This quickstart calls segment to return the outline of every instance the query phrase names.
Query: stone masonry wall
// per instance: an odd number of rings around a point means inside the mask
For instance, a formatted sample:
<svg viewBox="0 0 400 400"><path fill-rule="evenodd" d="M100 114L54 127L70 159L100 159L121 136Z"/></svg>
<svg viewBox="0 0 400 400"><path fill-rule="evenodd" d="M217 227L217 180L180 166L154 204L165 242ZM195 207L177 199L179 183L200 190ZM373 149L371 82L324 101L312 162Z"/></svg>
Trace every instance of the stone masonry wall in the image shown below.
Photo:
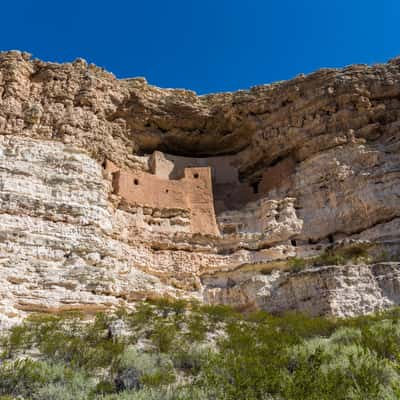
<svg viewBox="0 0 400 400"><path fill-rule="evenodd" d="M111 171L113 176L112 180L115 195L121 196L124 201L132 205L157 209L184 210L190 212L190 217L191 232L206 235L220 235L216 222L213 199L211 172L209 167L199 168L186 168L184 171L184 177L178 180L171 180L162 178L147 172L139 171L115 170L115 166L109 163L106 166L106 170Z"/></svg>

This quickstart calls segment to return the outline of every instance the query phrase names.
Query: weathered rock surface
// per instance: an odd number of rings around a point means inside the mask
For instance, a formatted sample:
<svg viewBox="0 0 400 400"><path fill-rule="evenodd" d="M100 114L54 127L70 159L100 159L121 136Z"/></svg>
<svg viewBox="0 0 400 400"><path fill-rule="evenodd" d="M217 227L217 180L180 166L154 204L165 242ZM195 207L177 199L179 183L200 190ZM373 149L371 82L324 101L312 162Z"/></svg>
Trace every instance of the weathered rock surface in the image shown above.
<svg viewBox="0 0 400 400"><path fill-rule="evenodd" d="M141 78L118 80L111 74L80 59L72 63L58 64L32 60L28 54L14 51L0 54L0 323L6 324L30 311L55 311L65 309L80 309L88 312L118 306L129 306L134 299L157 296L190 297L242 306L253 305L275 312L297 309L317 314L355 315L400 303L398 264L351 265L321 268L295 273L276 271L269 275L260 274L255 266L293 256L315 255L331 244L350 239L373 242L390 258L396 258L400 245L400 58L375 66L358 65L340 69L326 69L288 81L237 92L200 96L190 91L155 88ZM159 177L179 189L181 163L193 162L192 168L212 168L214 208L208 215L203 203L182 201L182 208L160 200L170 184L155 184L151 199L141 202L124 197L125 192L116 190L116 171L121 170L129 183L131 172L145 179L152 173L151 156L154 150L169 153ZM216 221L212 229L200 222L205 214ZM115 166L115 170L105 169L106 159ZM189 162L176 156L199 157ZM191 192L191 186L186 183L183 192Z"/></svg>
<svg viewBox="0 0 400 400"><path fill-rule="evenodd" d="M369 265L357 265L329 266L317 268L312 268L296 273L282 272L276 271L269 275L255 274L237 274L229 277L230 284L221 285L224 278L220 276L220 281L216 288L212 288L212 283L215 279L208 281L209 287L205 294L206 301L216 304L222 303L240 307L244 306L264 309L273 313L280 313L291 310L299 311L313 315L329 315L351 316L369 313L400 304L400 262L388 262Z"/></svg>

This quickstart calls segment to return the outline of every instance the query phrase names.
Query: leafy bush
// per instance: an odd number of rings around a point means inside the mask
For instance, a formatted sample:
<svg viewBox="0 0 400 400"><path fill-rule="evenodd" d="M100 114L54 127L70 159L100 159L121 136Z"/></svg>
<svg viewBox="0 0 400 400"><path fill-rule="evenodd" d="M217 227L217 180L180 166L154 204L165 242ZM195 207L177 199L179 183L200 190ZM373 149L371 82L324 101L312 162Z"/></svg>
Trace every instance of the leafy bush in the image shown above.
<svg viewBox="0 0 400 400"><path fill-rule="evenodd" d="M169 324L165 324L159 321L154 327L153 331L150 337L154 345L158 350L158 351L162 353L166 353L171 350L172 345L173 345L176 338L176 329L174 325Z"/></svg>
<svg viewBox="0 0 400 400"><path fill-rule="evenodd" d="M302 348L292 360L294 367L287 376L283 390L284 397L288 399L312 399L323 398L343 400L348 399L379 399L384 398L395 399L399 378L389 361L379 359L376 354L367 349L354 345L349 346L333 345L328 341L321 346L314 348L306 346Z"/></svg>
<svg viewBox="0 0 400 400"><path fill-rule="evenodd" d="M307 261L305 259L297 257L292 257L288 259L288 266L291 272L298 272L306 268L308 265Z"/></svg>
<svg viewBox="0 0 400 400"><path fill-rule="evenodd" d="M128 315L127 318L128 322L132 329L139 329L145 326L149 326L153 321L156 316L155 308L151 304L144 302L140 302L136 307L136 311Z"/></svg>
<svg viewBox="0 0 400 400"><path fill-rule="evenodd" d="M51 364L44 362L32 360L28 358L26 359L3 363L0 368L0 394L4 395L21 396L25 397L30 396L35 392L35 399L41 400L62 399L86 399L93 385L93 380L78 371L72 370L61 364Z"/></svg>
<svg viewBox="0 0 400 400"><path fill-rule="evenodd" d="M119 380L125 376L131 383L132 388L139 388L145 385L153 387L152 386L166 385L175 381L175 376L171 359L166 354L138 352L133 346L127 347L120 360L118 368L118 376ZM127 384L123 384L122 387L130 389ZM126 374L127 370L130 374Z"/></svg>
<svg viewBox="0 0 400 400"><path fill-rule="evenodd" d="M184 313L187 308L188 308L189 304L187 301L181 299L175 300L170 299L166 298L157 298L159 299L154 299L149 302L155 306L156 306L157 310L162 311L164 315L168 315L170 313L174 313L175 315L179 315Z"/></svg>
<svg viewBox="0 0 400 400"><path fill-rule="evenodd" d="M360 343L362 338L362 333L360 329L358 328L342 327L338 329L332 334L331 339L332 343L345 345L349 345L353 344Z"/></svg>
<svg viewBox="0 0 400 400"><path fill-rule="evenodd" d="M241 318L241 314L237 312L230 307L225 305L205 305L200 308L200 312L204 315L206 315L211 322L214 323L222 322L226 322L230 320L237 320Z"/></svg>
<svg viewBox="0 0 400 400"><path fill-rule="evenodd" d="M392 360L400 361L400 325L399 321L387 320L376 322L363 328L362 331L362 338L361 342L363 346L375 351L380 357Z"/></svg>
<svg viewBox="0 0 400 400"><path fill-rule="evenodd" d="M308 267L317 267L333 265L344 265L348 263L353 263L357 264L364 263L370 263L372 259L369 254L366 245L360 244L355 244L340 248L327 248L324 252L317 256L308 258L292 257L288 258L287 263L287 269L292 272L299 272Z"/></svg>
<svg viewBox="0 0 400 400"><path fill-rule="evenodd" d="M194 375L198 374L201 370L202 366L206 364L208 358L211 353L211 348L207 345L194 343L187 347L183 347L176 351L172 356L173 363L175 368Z"/></svg>
<svg viewBox="0 0 400 400"><path fill-rule="evenodd" d="M205 340L207 331L207 324L204 317L201 314L195 313L187 317L187 326L188 332L187 330L186 337L192 342L199 342Z"/></svg>

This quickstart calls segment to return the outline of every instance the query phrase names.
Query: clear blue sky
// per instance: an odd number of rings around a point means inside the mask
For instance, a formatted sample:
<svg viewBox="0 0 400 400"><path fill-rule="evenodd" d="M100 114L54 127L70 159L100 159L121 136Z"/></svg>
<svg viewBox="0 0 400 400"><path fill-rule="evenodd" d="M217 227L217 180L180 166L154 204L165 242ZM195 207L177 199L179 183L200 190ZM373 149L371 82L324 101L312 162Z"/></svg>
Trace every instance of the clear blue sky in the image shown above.
<svg viewBox="0 0 400 400"><path fill-rule="evenodd" d="M81 57L111 71L118 77L144 76L152 84L163 87L189 88L201 93L233 90L290 78L302 72L307 73L322 67L344 66L353 63L372 63L383 62L400 54L400 0L140 0L95 0L2 0L1 5L0 50L18 49L27 51L44 60L62 62Z"/></svg>

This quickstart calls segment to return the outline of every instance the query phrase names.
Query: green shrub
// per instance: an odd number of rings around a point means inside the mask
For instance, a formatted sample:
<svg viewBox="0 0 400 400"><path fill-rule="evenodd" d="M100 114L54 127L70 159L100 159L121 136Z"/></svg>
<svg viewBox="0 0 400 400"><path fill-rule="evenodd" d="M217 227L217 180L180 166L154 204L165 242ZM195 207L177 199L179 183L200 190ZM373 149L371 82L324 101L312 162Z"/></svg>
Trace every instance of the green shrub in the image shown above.
<svg viewBox="0 0 400 400"><path fill-rule="evenodd" d="M137 351L133 346L128 346L119 361L118 372L120 374L127 370L132 370L137 371L137 376L139 380L140 386L144 385L153 386L166 385L175 381L175 377L172 360L167 355L141 352Z"/></svg>
<svg viewBox="0 0 400 400"><path fill-rule="evenodd" d="M361 342L363 346L377 353L380 357L395 361L393 360L400 361L400 325L399 321L387 320L383 320L371 324L362 328L362 338Z"/></svg>
<svg viewBox="0 0 400 400"><path fill-rule="evenodd" d="M368 253L367 246L362 244L353 244L342 248L333 249L329 249L325 250L322 254L314 258L313 259L312 263L314 266L335 265L343 265L349 263L353 263L357 264L364 263L371 263L371 258Z"/></svg>
<svg viewBox="0 0 400 400"><path fill-rule="evenodd" d="M171 324L165 324L159 321L154 327L150 338L152 342L159 352L166 353L171 350L173 344L176 338L177 332L175 326Z"/></svg>
<svg viewBox="0 0 400 400"><path fill-rule="evenodd" d="M26 396L33 392L39 387L49 383L49 378L47 374L48 369L46 365L29 359L19 360L11 362L4 362L0 368L0 394L3 395Z"/></svg>
<svg viewBox="0 0 400 400"><path fill-rule="evenodd" d="M72 371L72 370L67 373L63 379L52 379L52 382L38 388L34 396L31 396L36 400L86 400L90 397L90 393L92 392L95 385L95 380L81 372L76 370Z"/></svg>
<svg viewBox="0 0 400 400"><path fill-rule="evenodd" d="M30 359L26 359L3 363L0 368L0 394L5 395L29 397L35 394L34 398L39 400L60 399L79 399L83 399L87 396L92 385L92 380L78 371L70 369L63 365L59 364L51 364L40 361L34 361ZM70 393L70 397L57 397L61 392L66 393Z"/></svg>
<svg viewBox="0 0 400 400"><path fill-rule="evenodd" d="M305 259L297 257L292 257L288 259L288 266L291 272L299 272L306 268L308 266L308 262Z"/></svg>
<svg viewBox="0 0 400 400"><path fill-rule="evenodd" d="M189 346L178 349L172 356L173 363L175 368L191 374L196 375L200 372L202 367L207 361L211 353L210 345L200 345L196 343Z"/></svg>
<svg viewBox="0 0 400 400"><path fill-rule="evenodd" d="M348 261L343 255L343 254L338 253L334 253L330 251L326 251L312 260L312 265L316 267L322 266L337 265L344 265Z"/></svg>
<svg viewBox="0 0 400 400"><path fill-rule="evenodd" d="M372 259L369 255L366 245L360 244L353 244L346 247L333 249L329 248L319 255L314 257L307 258L293 257L288 258L287 265L290 272L299 272L308 267L317 267L333 265L344 265L350 262L358 264L361 263L370 263Z"/></svg>
<svg viewBox="0 0 400 400"><path fill-rule="evenodd" d="M208 328L204 316L197 313L195 313L188 317L187 322L187 330L186 337L192 342L197 342L205 340Z"/></svg>
<svg viewBox="0 0 400 400"><path fill-rule="evenodd" d="M113 393L115 393L116 389L116 388L115 384L109 381L105 380L101 380L96 386L93 391L92 393L95 394L99 394L103 395Z"/></svg>
<svg viewBox="0 0 400 400"><path fill-rule="evenodd" d="M343 248L343 249L338 250L343 256L346 260L349 260L357 262L364 262L368 260L369 260L369 253L366 245L358 244L354 244Z"/></svg>
<svg viewBox="0 0 400 400"><path fill-rule="evenodd" d="M156 308L156 309L162 312L166 315L170 313L174 313L175 315L179 315L184 313L187 308L189 307L189 303L185 300L181 299L173 300L175 299L163 298L156 298L158 299L153 299L149 301L151 305L152 303Z"/></svg>
<svg viewBox="0 0 400 400"><path fill-rule="evenodd" d="M233 320L237 320L241 319L242 315L233 309L233 308L226 305L203 305L200 309L201 314L206 316L212 323L223 322L227 322Z"/></svg>
<svg viewBox="0 0 400 400"><path fill-rule="evenodd" d="M341 327L335 331L331 336L330 339L332 343L337 344L348 345L353 344L360 343L362 338L362 333L360 329L359 328Z"/></svg>
<svg viewBox="0 0 400 400"><path fill-rule="evenodd" d="M34 315L2 337L3 354L0 360L0 395L9 400L20 396L32 400L162 399L171 400L299 400L356 400L373 399L392 400L400 398L400 308L361 317L346 319L315 318L292 312L277 317L261 311L243 315L228 306L176 306L169 301L158 304L140 303L134 312L119 310L117 315L98 314L94 320L86 321L80 314L53 315ZM110 337L109 326L118 317L135 335L135 346L129 337ZM207 336L212 337L211 345L206 343ZM36 361L26 357L29 353Z"/></svg>
<svg viewBox="0 0 400 400"><path fill-rule="evenodd" d="M316 399L320 398L336 400L359 399L395 399L396 392L399 382L399 377L389 362L385 360L381 360L372 352L359 346L351 345L352 346L333 345L326 341L325 345L316 348L310 347L303 347L291 361L291 368L286 376L282 390L283 397L288 400L309 399Z"/></svg>
<svg viewBox="0 0 400 400"><path fill-rule="evenodd" d="M322 317L311 317L298 312L288 312L280 316L271 318L268 324L273 329L281 334L289 335L292 339L297 338L309 338L315 336L320 336L327 337L332 333L337 326L334 320Z"/></svg>
<svg viewBox="0 0 400 400"><path fill-rule="evenodd" d="M156 316L155 308L151 304L144 302L139 302L136 307L135 311L129 314L127 321L132 329L140 329L146 326L151 326Z"/></svg>

